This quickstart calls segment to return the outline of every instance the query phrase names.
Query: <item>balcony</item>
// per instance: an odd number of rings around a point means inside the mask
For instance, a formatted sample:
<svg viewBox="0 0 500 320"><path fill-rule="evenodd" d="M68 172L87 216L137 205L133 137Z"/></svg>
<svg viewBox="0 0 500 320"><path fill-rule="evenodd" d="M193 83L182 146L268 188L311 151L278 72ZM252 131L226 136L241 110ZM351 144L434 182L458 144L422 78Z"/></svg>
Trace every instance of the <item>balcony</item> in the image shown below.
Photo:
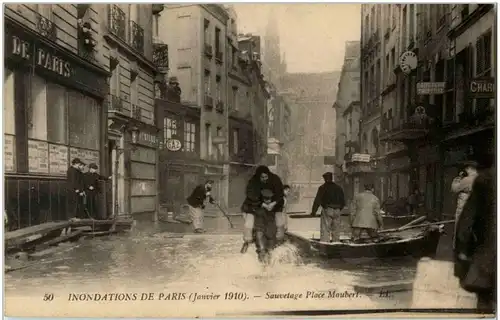
<svg viewBox="0 0 500 320"><path fill-rule="evenodd" d="M213 98L211 96L207 95L205 95L204 98L204 106L208 109L212 109L213 107Z"/></svg>
<svg viewBox="0 0 500 320"><path fill-rule="evenodd" d="M154 43L153 46L153 62L160 72L160 73L164 74L168 73L169 67L169 66L168 44Z"/></svg>
<svg viewBox="0 0 500 320"><path fill-rule="evenodd" d="M119 38L125 42L127 42L126 33L126 16L124 11L120 9L117 5L110 5L108 20L109 31L114 35Z"/></svg>
<svg viewBox="0 0 500 320"><path fill-rule="evenodd" d="M394 119L387 119L383 120L382 127L382 131L379 137L380 141L397 141L402 142L409 141L413 141L425 138L429 134L430 130L434 128L434 123L433 119L425 115L421 116L413 115L410 119L398 125L395 124Z"/></svg>
<svg viewBox="0 0 500 320"><path fill-rule="evenodd" d="M223 53L221 52L216 52L215 59L216 57L216 62L220 64L224 63L223 62Z"/></svg>
<svg viewBox="0 0 500 320"><path fill-rule="evenodd" d="M56 41L57 37L57 30L55 25L54 22L47 18L35 12L36 18L36 27L38 32L43 36L53 41Z"/></svg>
<svg viewBox="0 0 500 320"><path fill-rule="evenodd" d="M152 6L152 11L153 15L157 15L163 11L164 9L164 5L159 3L153 3Z"/></svg>
<svg viewBox="0 0 500 320"><path fill-rule="evenodd" d="M137 24L136 22L132 21L130 21L129 38L129 42L132 48L138 52L142 54L144 54L144 29Z"/></svg>
<svg viewBox="0 0 500 320"><path fill-rule="evenodd" d="M224 103L222 101L218 101L216 105L216 111L221 114L225 113L224 112Z"/></svg>
<svg viewBox="0 0 500 320"><path fill-rule="evenodd" d="M211 57L213 56L213 50L212 45L208 44L205 43L204 48L204 52L206 56Z"/></svg>
<svg viewBox="0 0 500 320"><path fill-rule="evenodd" d="M137 120L140 121L142 120L142 109L137 105L133 104L132 107L132 118Z"/></svg>
<svg viewBox="0 0 500 320"><path fill-rule="evenodd" d="M385 31L385 37L387 40L390 36L391 28L389 27L387 27Z"/></svg>
<svg viewBox="0 0 500 320"><path fill-rule="evenodd" d="M118 96L111 94L110 93L109 98L108 111L112 111L121 113L124 111L122 99Z"/></svg>

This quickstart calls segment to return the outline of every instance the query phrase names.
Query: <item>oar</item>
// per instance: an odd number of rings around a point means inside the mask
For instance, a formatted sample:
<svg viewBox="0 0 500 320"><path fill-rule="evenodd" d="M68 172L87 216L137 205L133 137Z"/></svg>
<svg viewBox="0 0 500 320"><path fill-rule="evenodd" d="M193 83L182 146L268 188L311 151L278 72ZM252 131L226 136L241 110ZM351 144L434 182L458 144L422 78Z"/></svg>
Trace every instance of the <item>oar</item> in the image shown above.
<svg viewBox="0 0 500 320"><path fill-rule="evenodd" d="M434 225L446 224L455 222L455 220L447 220L443 221L431 223L428 223L417 225L408 226L403 228L402 227L398 228L390 229L379 231L379 234L383 233L387 233L396 232L402 231L410 229L424 227Z"/></svg>
<svg viewBox="0 0 500 320"><path fill-rule="evenodd" d="M421 222L425 220L426 218L427 217L424 216L420 217L416 219L415 219L408 223L398 228L398 229L407 227L413 225L414 225Z"/></svg>
<svg viewBox="0 0 500 320"><path fill-rule="evenodd" d="M220 206L217 202L216 205L226 218L227 219L229 223L231 228L235 228L234 227L229 217L226 213Z"/></svg>

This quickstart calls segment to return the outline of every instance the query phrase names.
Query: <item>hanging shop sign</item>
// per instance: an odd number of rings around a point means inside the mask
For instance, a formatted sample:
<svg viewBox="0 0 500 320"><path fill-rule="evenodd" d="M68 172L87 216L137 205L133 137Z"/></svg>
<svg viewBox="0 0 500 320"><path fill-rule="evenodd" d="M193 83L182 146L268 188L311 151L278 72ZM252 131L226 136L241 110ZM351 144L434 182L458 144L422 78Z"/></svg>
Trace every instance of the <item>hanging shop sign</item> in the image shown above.
<svg viewBox="0 0 500 320"><path fill-rule="evenodd" d="M182 147L181 141L177 139L168 139L166 143L166 146L167 150L172 151L179 151Z"/></svg>
<svg viewBox="0 0 500 320"><path fill-rule="evenodd" d="M495 92L495 83L494 78L486 77L477 78L470 80L468 85L469 95L472 98L494 98Z"/></svg>
<svg viewBox="0 0 500 320"><path fill-rule="evenodd" d="M445 94L446 82L418 82L416 86L418 96L419 95L432 95Z"/></svg>
<svg viewBox="0 0 500 320"><path fill-rule="evenodd" d="M418 64L418 60L417 56L414 52L410 51L405 51L400 57L399 61L400 67L403 73L408 74L409 74L416 68Z"/></svg>

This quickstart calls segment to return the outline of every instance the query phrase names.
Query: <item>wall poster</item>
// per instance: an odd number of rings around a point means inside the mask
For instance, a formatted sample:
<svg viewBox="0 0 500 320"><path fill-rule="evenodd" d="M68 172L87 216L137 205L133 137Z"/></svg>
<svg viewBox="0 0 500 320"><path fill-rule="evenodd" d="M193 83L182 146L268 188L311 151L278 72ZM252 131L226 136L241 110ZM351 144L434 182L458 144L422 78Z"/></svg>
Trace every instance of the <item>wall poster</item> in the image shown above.
<svg viewBox="0 0 500 320"><path fill-rule="evenodd" d="M68 157L68 146L51 144L49 146L49 160L50 158L49 170L50 174L59 175L65 175L69 166Z"/></svg>
<svg viewBox="0 0 500 320"><path fill-rule="evenodd" d="M49 161L48 142L44 141L28 140L28 155L29 173L42 173L49 174Z"/></svg>
<svg viewBox="0 0 500 320"><path fill-rule="evenodd" d="M15 150L15 137L11 135L4 134L4 170L7 172L14 172L16 171Z"/></svg>

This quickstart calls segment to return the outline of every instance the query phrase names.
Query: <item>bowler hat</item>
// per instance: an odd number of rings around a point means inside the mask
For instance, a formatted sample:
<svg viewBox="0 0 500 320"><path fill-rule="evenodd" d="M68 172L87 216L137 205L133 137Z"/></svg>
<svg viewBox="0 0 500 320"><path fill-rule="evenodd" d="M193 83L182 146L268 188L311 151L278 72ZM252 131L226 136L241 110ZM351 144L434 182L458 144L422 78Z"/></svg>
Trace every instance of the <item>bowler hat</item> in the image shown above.
<svg viewBox="0 0 500 320"><path fill-rule="evenodd" d="M92 163L90 164L89 165L89 169L98 169L98 168L97 164L93 163Z"/></svg>
<svg viewBox="0 0 500 320"><path fill-rule="evenodd" d="M72 165L83 164L83 162L78 158L74 158L71 162Z"/></svg>

